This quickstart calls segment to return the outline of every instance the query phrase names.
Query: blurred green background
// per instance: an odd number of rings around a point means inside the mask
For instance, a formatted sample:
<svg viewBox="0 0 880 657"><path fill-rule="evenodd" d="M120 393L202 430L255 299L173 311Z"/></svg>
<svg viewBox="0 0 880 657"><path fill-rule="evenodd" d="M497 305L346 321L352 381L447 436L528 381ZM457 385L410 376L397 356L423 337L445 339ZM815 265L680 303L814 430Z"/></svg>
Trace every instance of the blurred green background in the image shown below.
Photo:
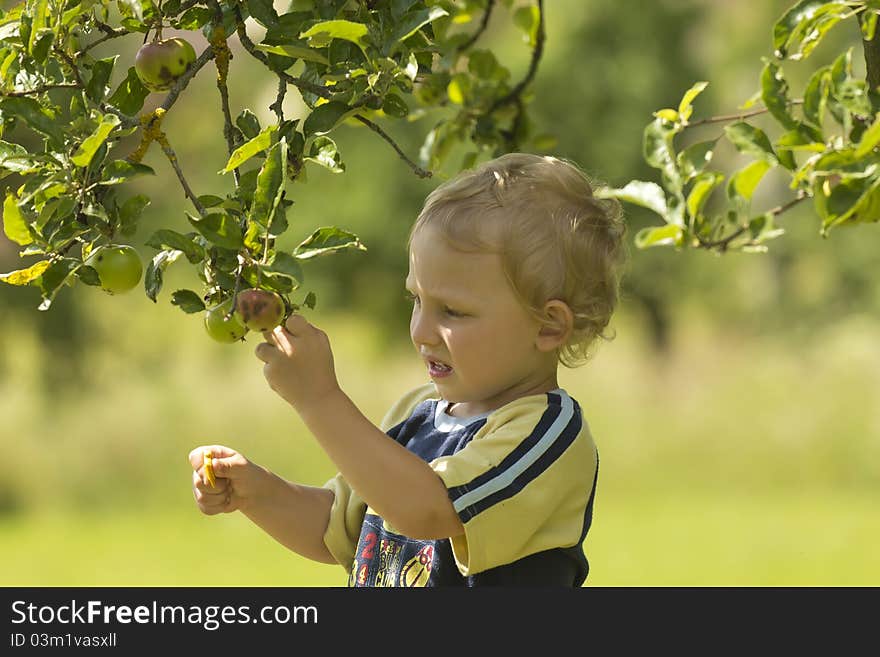
<svg viewBox="0 0 880 657"><path fill-rule="evenodd" d="M765 255L676 253L668 248L632 253L613 341L602 345L588 366L561 372L561 383L580 401L599 445L601 463L594 524L585 544L593 586L822 585L879 585L880 524L880 287L876 283L880 227L839 228L822 240L818 220L805 204L779 218L787 233ZM343 568L312 563L280 546L238 514L203 517L192 500L187 453L200 443L226 444L289 479L319 486L336 472L293 411L268 388L253 352L257 338L230 347L210 342L197 315L185 315L169 303L171 290L198 287L194 273L181 261L170 268L157 305L139 291L113 298L85 285L62 291L49 312L37 312L38 291L0 286L0 580L3 585L255 585L340 586L347 580ZM709 1L553 0L547 3L547 42L531 105L535 132L555 133L559 144L544 152L573 159L591 174L617 187L634 178L656 180L641 159L641 130L659 107L674 106L695 80L711 81L695 105L694 119L733 112L757 90L762 56L770 55L772 22L791 4L788 0ZM341 385L376 423L396 397L426 379L408 339L408 306L403 297L406 233L426 194L441 180L418 180L387 144L364 128L344 126L334 135L347 166L347 173L310 172L308 184L289 188L290 248L319 226L337 225L357 233L370 250L308 262L303 292L315 291L319 305L306 315L331 336ZM233 181L216 173L226 162L219 97L209 65L167 116L164 126L196 193L226 194ZM159 174L132 188L153 198L134 241L146 261L154 252L142 244L157 227L186 227L183 210L190 208L166 160L155 146L145 159ZM269 74L236 46L229 80L233 112L248 106L265 122L277 90ZM863 66L856 22L838 26L807 62L784 65L796 96L813 67L853 45L856 66ZM529 50L500 8L484 38L518 78L528 67ZM432 121L386 124L405 152L415 156ZM770 208L787 199L785 181L768 178L759 188L755 203ZM135 36L105 43L96 55L132 59L141 39ZM0 271L20 268L16 247L0 235ZM635 208L626 208L632 233L656 220ZM727 170L735 155L719 152L718 169ZM299 111L292 90L284 106L289 115ZM206 44L201 35L190 35L199 52Z"/></svg>

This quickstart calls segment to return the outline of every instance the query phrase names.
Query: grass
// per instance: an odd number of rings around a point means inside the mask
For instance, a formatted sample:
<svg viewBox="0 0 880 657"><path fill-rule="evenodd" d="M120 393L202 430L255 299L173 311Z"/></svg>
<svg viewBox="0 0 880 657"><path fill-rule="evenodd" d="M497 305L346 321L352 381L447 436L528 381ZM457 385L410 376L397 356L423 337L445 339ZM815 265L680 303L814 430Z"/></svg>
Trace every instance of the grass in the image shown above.
<svg viewBox="0 0 880 657"><path fill-rule="evenodd" d="M875 554L880 535L880 411L867 393L880 387L880 354L876 321L855 314L826 332L757 337L718 328L683 309L671 352L661 357L651 352L634 318L619 317L617 341L604 345L587 367L561 371L560 382L580 401L600 449L600 478L594 525L585 545L592 569L588 583L597 586L687 585L820 586L880 585L880 563ZM135 297L112 298L91 294L77 301L90 305L98 318L88 351L88 378L65 395L49 400L40 389L38 370L50 366L31 333L0 331L0 348L7 371L0 383L0 446L7 460L0 478L0 563L4 563L1 585L220 585L343 586L346 574L340 567L314 564L286 550L238 515L207 517L197 512L189 488L188 452L197 445L216 442L232 446L287 478L318 486L336 472L293 412L268 389L252 351L256 340L232 347L206 341L197 317L185 316L167 303L156 306ZM344 388L375 422L401 393L425 379L407 344L397 350L380 349L376 326L344 316L313 314L313 320L331 335L339 378Z"/></svg>
<svg viewBox="0 0 880 657"><path fill-rule="evenodd" d="M876 557L878 496L836 491L780 491L771 496L737 496L720 492L644 491L644 496L601 497L592 533L585 546L592 570L587 583L592 586L875 586L880 584L880 564ZM0 521L0 550L5 568L4 585L47 586L345 586L346 572L340 567L317 564L287 551L239 515L205 517L194 509L145 508L121 514L34 515Z"/></svg>

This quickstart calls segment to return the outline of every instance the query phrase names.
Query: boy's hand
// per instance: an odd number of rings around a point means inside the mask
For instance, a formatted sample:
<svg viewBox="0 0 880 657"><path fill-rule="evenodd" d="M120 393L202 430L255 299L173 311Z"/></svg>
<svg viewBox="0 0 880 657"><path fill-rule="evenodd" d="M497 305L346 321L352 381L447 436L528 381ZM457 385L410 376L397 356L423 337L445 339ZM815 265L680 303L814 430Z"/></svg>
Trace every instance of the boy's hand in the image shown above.
<svg viewBox="0 0 880 657"><path fill-rule="evenodd" d="M199 446L190 452L189 460L193 469L192 484L193 492L198 508L206 515L232 512L241 509L258 496L267 473L264 469L250 462L242 455L227 447L216 445ZM211 487L205 468L204 455L205 451L210 451L215 482Z"/></svg>
<svg viewBox="0 0 880 657"><path fill-rule="evenodd" d="M293 313L284 325L263 333L265 341L256 347L255 354L265 364L263 370L266 379L272 389L295 408L301 410L313 402L318 401L339 390L329 339L326 334L299 315Z"/></svg>

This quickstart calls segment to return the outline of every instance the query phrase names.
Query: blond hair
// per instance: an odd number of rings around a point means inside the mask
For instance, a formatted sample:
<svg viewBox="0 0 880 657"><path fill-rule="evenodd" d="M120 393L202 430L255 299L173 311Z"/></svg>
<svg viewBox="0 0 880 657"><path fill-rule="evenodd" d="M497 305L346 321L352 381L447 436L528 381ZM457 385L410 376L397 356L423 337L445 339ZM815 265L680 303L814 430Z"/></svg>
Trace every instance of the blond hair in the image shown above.
<svg viewBox="0 0 880 657"><path fill-rule="evenodd" d="M557 299L566 302L575 317L570 340L559 350L558 359L565 367L574 367L587 361L597 337L610 341L614 336L605 332L619 300L622 271L627 257L625 242L626 227L619 201L594 197L592 181L572 161L553 157L511 152L465 171L431 191L410 233L409 245L417 232L428 225L435 229L457 250L496 253L501 255L505 275L521 302L538 320L543 321L542 309L547 301Z"/></svg>

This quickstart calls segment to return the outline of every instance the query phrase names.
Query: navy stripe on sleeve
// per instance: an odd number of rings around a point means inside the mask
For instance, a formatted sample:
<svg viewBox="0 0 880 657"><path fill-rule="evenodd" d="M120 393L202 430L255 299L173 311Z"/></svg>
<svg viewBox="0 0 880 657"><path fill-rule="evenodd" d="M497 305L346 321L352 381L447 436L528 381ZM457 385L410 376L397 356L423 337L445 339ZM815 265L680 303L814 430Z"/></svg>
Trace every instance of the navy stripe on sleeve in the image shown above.
<svg viewBox="0 0 880 657"><path fill-rule="evenodd" d="M516 494L548 468L568 447L577 437L582 427L580 408L575 401L567 395L547 393L548 407L532 433L521 442L503 461L466 484L448 489L455 509L464 523L468 521L486 509Z"/></svg>

